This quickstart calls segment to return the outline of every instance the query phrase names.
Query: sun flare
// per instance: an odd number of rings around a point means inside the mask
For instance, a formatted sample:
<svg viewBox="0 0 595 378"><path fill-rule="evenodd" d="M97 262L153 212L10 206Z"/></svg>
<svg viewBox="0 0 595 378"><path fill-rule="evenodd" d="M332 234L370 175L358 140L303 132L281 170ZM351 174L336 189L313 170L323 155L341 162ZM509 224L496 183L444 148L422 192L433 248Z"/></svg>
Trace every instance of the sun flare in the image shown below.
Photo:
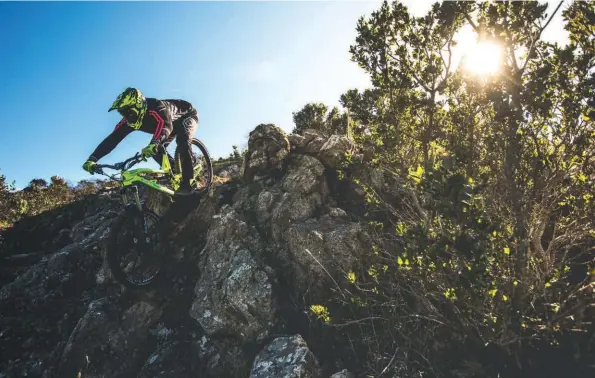
<svg viewBox="0 0 595 378"><path fill-rule="evenodd" d="M465 25L458 32L455 38L456 44L453 50L456 59L459 59L463 69L472 74L478 76L487 76L496 74L500 69L502 62L502 49L498 44L488 40L478 40L477 35L473 30L470 25Z"/></svg>
<svg viewBox="0 0 595 378"><path fill-rule="evenodd" d="M470 46L463 54L463 66L469 71L477 75L484 76L492 75L498 72L501 64L501 49L497 44L489 42L480 42Z"/></svg>

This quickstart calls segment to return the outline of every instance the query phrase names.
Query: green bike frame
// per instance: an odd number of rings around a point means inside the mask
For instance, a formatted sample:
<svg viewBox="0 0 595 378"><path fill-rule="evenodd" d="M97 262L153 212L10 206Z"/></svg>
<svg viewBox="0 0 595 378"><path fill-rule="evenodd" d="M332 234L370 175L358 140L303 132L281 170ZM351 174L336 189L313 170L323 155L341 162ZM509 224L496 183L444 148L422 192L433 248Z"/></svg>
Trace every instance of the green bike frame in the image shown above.
<svg viewBox="0 0 595 378"><path fill-rule="evenodd" d="M161 169L140 168L122 172L122 186L125 187L140 183L148 186L163 193L173 196L175 190L179 189L181 174L173 174L167 154L163 154ZM147 179L141 176L142 174L161 175L168 176L171 184L174 189L174 191L157 183L157 180Z"/></svg>

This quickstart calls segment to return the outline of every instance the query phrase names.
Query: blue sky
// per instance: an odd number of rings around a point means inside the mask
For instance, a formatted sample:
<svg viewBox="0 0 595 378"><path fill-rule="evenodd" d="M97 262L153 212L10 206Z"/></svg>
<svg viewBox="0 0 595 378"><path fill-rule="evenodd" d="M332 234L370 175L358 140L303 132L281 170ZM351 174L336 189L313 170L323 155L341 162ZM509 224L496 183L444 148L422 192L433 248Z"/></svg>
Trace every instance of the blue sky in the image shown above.
<svg viewBox="0 0 595 378"><path fill-rule="evenodd" d="M139 87L147 96L162 98L184 98L194 103L200 113L200 123L195 135L204 141L214 156L228 155L233 144L243 146L249 133L260 122L275 123L289 132L293 127L291 114L309 101L337 102L339 95L349 88L367 86L367 77L357 65L349 60L348 47L355 39L355 28L358 17L375 9L380 1L344 2L126 2L0 3L0 109L3 119L0 155L0 171L10 181L15 180L18 187L23 187L34 177L48 178L55 173L74 182L90 176L80 168L87 157L118 121L118 113L106 111L119 92L127 86ZM150 135L135 131L101 162L115 162L130 156L147 144Z"/></svg>
<svg viewBox="0 0 595 378"><path fill-rule="evenodd" d="M56 174L73 182L90 177L80 166L100 141L109 134L118 120L118 114L107 110L119 92L128 86L138 87L149 97L186 99L194 104L200 113L200 123L195 135L204 141L214 157L229 155L232 145L244 145L251 130L260 123L275 123L289 132L294 127L291 113L312 100L338 106L338 97L349 88L369 86L367 75L349 58L349 45L355 42L357 18L380 7L381 0L351 1L323 2L55 2L0 2L0 110L2 117L0 148L0 172L20 188L36 177L47 178ZM145 146L151 136L135 131L101 162L115 162L127 158ZM405 1L415 14L422 12L431 2Z"/></svg>

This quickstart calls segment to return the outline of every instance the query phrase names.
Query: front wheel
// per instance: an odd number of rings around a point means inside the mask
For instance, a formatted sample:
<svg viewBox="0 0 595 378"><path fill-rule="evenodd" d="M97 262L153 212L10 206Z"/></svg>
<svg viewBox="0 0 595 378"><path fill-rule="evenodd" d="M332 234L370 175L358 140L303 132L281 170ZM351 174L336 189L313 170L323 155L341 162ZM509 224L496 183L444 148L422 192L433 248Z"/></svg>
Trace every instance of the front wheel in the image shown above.
<svg viewBox="0 0 595 378"><path fill-rule="evenodd" d="M161 269L163 261L163 252L160 247L159 235L157 225L159 221L159 216L150 210L145 208L141 211L133 206L126 210L115 224L110 234L106 255L107 263L114 278L123 285L129 288L137 288L149 285L158 275Z"/></svg>
<svg viewBox="0 0 595 378"><path fill-rule="evenodd" d="M193 160L194 178L192 185L194 191L205 191L209 189L213 179L213 171L211 158L205 145L197 138L192 138L191 149L191 155ZM176 146L175 155L175 171L182 173L179 146Z"/></svg>

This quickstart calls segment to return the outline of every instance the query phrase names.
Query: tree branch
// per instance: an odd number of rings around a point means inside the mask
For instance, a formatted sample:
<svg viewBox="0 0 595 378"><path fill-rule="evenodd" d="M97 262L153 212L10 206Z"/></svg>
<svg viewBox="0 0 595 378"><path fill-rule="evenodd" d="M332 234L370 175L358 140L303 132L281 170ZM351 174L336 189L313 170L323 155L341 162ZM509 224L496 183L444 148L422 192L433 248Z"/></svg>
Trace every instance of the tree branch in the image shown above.
<svg viewBox="0 0 595 378"><path fill-rule="evenodd" d="M475 32L479 33L479 29L476 24L475 24L471 18L468 13L465 12L464 15L465 18L470 25L471 25Z"/></svg>
<svg viewBox="0 0 595 378"><path fill-rule="evenodd" d="M536 43L539 39L544 30L545 30L552 20L553 18L564 3L564 0L562 0L558 5L544 26L539 29L535 36L533 36L532 40L531 45L528 51L527 58L521 70L521 74L524 72L527 65L529 61L534 53L536 47Z"/></svg>
<svg viewBox="0 0 595 378"><path fill-rule="evenodd" d="M417 82L422 88L428 92L431 92L429 88L425 85L424 84L421 80L416 74L414 70L410 70L412 75ZM385 53L392 59L398 62L402 65L403 65L403 63L400 59L395 57L389 52Z"/></svg>

